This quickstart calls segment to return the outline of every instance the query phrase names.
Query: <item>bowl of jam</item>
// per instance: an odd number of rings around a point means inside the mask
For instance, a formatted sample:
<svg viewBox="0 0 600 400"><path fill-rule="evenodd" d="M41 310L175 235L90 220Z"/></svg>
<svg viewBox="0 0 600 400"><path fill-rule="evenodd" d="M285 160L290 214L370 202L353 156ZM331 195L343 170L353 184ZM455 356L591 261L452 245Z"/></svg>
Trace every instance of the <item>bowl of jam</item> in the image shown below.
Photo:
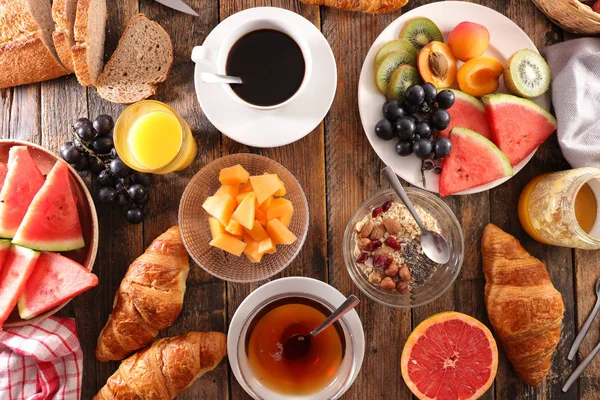
<svg viewBox="0 0 600 400"><path fill-rule="evenodd" d="M346 298L339 291L323 282L309 278L291 277L276 280L262 286L246 298L234 315L230 325L228 340L229 361L234 375L246 392L256 399L292 399L303 400L339 398L351 385L358 374L364 357L364 333L358 314L353 309L334 324L312 339L309 351L301 357L288 357L284 351L284 343L293 335L309 333L328 317Z"/></svg>

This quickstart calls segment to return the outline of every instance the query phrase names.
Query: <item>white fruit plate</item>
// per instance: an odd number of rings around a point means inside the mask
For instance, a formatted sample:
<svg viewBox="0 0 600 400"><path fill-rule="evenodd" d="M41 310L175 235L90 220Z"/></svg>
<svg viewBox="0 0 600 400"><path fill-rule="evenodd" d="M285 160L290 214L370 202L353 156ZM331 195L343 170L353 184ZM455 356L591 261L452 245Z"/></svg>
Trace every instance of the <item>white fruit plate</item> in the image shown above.
<svg viewBox="0 0 600 400"><path fill-rule="evenodd" d="M374 84L374 62L377 51L386 43L397 38L404 24L409 20L416 17L428 17L440 28L446 42L448 35L457 24L464 21L472 21L483 25L490 31L490 45L485 54L496 58L504 64L512 54L521 49L539 50L520 27L503 15L489 8L472 3L457 1L443 1L422 6L408 12L390 24L377 38L368 53L363 65L359 82L358 95L359 110L364 130L373 148L384 163L392 167L396 174L413 185L439 194L439 176L430 171L425 172L426 187L423 185L421 173L421 161L416 156L400 157L395 152L395 141L385 141L377 137L374 131L376 123L383 118L381 108L386 99L377 89ZM479 193L494 188L511 178L507 177L458 193L463 194ZM550 93L532 100L547 110L550 108ZM534 150L529 156L513 168L515 175L529 162L535 152ZM502 78L497 93L507 93ZM459 67L463 64L459 60Z"/></svg>

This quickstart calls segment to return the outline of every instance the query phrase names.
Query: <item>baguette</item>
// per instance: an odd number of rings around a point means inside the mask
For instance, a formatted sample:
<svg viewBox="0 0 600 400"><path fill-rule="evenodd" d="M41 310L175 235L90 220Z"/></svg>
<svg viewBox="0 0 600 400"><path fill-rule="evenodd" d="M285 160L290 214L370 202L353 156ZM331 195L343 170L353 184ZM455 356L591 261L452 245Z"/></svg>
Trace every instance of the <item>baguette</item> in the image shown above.
<svg viewBox="0 0 600 400"><path fill-rule="evenodd" d="M52 33L54 29L54 24L51 15L51 6L49 1L43 0L0 0L0 72L0 88L22 85L51 79L68 74L68 70L61 63L55 50L52 38Z"/></svg>
<svg viewBox="0 0 600 400"><path fill-rule="evenodd" d="M52 16L56 26L56 28L52 35L55 47L59 57L62 63L69 72L74 72L73 62L71 49L74 45L73 30L77 7L77 0L54 0L52 7Z"/></svg>
<svg viewBox="0 0 600 400"><path fill-rule="evenodd" d="M103 68L104 54L105 30L107 17L106 0L78 0L75 21L73 30L75 43L71 50L73 59L73 64L75 73L81 85L86 86L94 86Z"/></svg>
<svg viewBox="0 0 600 400"><path fill-rule="evenodd" d="M164 81L167 77L173 61L173 49L170 37L166 31L157 23L149 19L142 14L138 14L130 19L115 51L106 65L97 82L97 89L100 96L112 102L128 104L143 100L156 93L157 84Z"/></svg>

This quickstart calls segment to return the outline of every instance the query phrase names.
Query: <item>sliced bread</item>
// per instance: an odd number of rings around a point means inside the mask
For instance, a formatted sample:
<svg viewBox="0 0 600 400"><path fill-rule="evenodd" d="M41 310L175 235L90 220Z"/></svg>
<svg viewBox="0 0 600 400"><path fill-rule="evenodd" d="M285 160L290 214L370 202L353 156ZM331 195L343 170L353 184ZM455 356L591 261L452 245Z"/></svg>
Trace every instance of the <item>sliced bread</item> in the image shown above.
<svg viewBox="0 0 600 400"><path fill-rule="evenodd" d="M97 82L97 90L101 97L112 102L128 104L142 100L156 93L157 84L164 81L167 77L173 61L173 50L170 35L157 23L150 20L142 14L138 14L130 19L116 49L107 63Z"/></svg>
<svg viewBox="0 0 600 400"><path fill-rule="evenodd" d="M71 48L72 53L74 70L79 82L84 86L90 86L95 85L99 75L102 71L104 58L104 52L105 30L107 17L106 0L78 0L74 28L74 33L75 45Z"/></svg>
<svg viewBox="0 0 600 400"><path fill-rule="evenodd" d="M56 28L52 35L57 53L62 63L70 72L74 72L71 50L75 43L73 36L73 29L76 15L77 5L77 0L54 0L52 7L52 16L56 25Z"/></svg>
<svg viewBox="0 0 600 400"><path fill-rule="evenodd" d="M68 73L60 61L54 47L52 36L54 29L54 23L51 16L51 6L49 0L0 0L0 88L15 86L52 79Z"/></svg>

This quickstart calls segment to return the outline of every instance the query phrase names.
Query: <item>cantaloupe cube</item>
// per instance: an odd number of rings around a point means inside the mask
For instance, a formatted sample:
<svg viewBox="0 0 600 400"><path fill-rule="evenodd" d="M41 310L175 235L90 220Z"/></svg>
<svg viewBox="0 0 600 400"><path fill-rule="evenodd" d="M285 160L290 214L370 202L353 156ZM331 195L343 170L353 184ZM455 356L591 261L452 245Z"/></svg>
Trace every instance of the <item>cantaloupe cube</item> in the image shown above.
<svg viewBox="0 0 600 400"><path fill-rule="evenodd" d="M231 167L225 168L220 171L219 177L219 181L224 185L238 185L246 183L248 181L250 174L239 164Z"/></svg>
<svg viewBox="0 0 600 400"><path fill-rule="evenodd" d="M278 219L276 218L269 221L266 229L269 236L275 244L284 244L288 245L294 243L297 239L295 235L285 227L285 225Z"/></svg>
<svg viewBox="0 0 600 400"><path fill-rule="evenodd" d="M256 196L258 203L262 205L267 198L272 195L279 190L282 185L282 183L279 179L276 174L263 174L265 175L253 176L249 178Z"/></svg>
<svg viewBox="0 0 600 400"><path fill-rule="evenodd" d="M213 217L209 217L208 219L212 238L214 239L220 236L226 232L224 227L217 219Z"/></svg>
<svg viewBox="0 0 600 400"><path fill-rule="evenodd" d="M253 192L249 192L236 209L234 213L232 214L231 219L236 221L240 224L247 229L252 229L254 224L255 218L256 200L255 196Z"/></svg>
<svg viewBox="0 0 600 400"><path fill-rule="evenodd" d="M221 187L216 191L214 195L228 194L235 198L238 194L239 192L239 185L221 185Z"/></svg>
<svg viewBox="0 0 600 400"><path fill-rule="evenodd" d="M246 243L227 234L224 234L210 241L209 245L213 246L230 253L239 257L243 252L247 245Z"/></svg>
<svg viewBox="0 0 600 400"><path fill-rule="evenodd" d="M267 210L267 220L269 220L280 217L285 214L293 213L293 206L291 201L287 199L283 198L275 198L271 203Z"/></svg>
<svg viewBox="0 0 600 400"><path fill-rule="evenodd" d="M286 188L284 184L280 179L281 185L281 186L274 194L274 196L279 197L284 196L288 193L287 192Z"/></svg>
<svg viewBox="0 0 600 400"><path fill-rule="evenodd" d="M256 241L260 241L265 239L269 237L268 236L264 228L258 220L255 220L253 227L250 231L246 229L247 234L254 240Z"/></svg>
<svg viewBox="0 0 600 400"><path fill-rule="evenodd" d="M239 193L236 197L236 201L238 205L241 204L241 203L245 197L249 194L249 192L245 192L243 193Z"/></svg>
<svg viewBox="0 0 600 400"><path fill-rule="evenodd" d="M270 238L267 238L259 242L258 251L259 253L264 254L274 254L277 250L276 251L276 246Z"/></svg>
<svg viewBox="0 0 600 400"><path fill-rule="evenodd" d="M239 193L245 193L253 191L253 188L251 182L248 180L247 182L241 185L239 189Z"/></svg>
<svg viewBox="0 0 600 400"><path fill-rule="evenodd" d="M262 258L264 253L259 253L258 249L259 247L259 242L254 240L250 237L245 237L246 247L243 252L251 263L256 263L260 262Z"/></svg>
<svg viewBox="0 0 600 400"><path fill-rule="evenodd" d="M219 195L208 197L205 201L202 206L211 216L217 219L226 227L237 205L235 198L228 194Z"/></svg>
<svg viewBox="0 0 600 400"><path fill-rule="evenodd" d="M259 208L255 210L255 216L256 220L258 220L263 227L266 227L268 222L266 212L261 210L260 208Z"/></svg>
<svg viewBox="0 0 600 400"><path fill-rule="evenodd" d="M291 222L293 216L293 212L285 214L284 214L276 218L279 219L288 229Z"/></svg>
<svg viewBox="0 0 600 400"><path fill-rule="evenodd" d="M233 235L239 236L241 237L245 232L243 226L238 223L235 219L231 218L227 226L225 226L225 230L229 233Z"/></svg>
<svg viewBox="0 0 600 400"><path fill-rule="evenodd" d="M266 212L270 206L273 199L274 199L273 196L269 196L263 203L259 205L259 207L261 210Z"/></svg>

